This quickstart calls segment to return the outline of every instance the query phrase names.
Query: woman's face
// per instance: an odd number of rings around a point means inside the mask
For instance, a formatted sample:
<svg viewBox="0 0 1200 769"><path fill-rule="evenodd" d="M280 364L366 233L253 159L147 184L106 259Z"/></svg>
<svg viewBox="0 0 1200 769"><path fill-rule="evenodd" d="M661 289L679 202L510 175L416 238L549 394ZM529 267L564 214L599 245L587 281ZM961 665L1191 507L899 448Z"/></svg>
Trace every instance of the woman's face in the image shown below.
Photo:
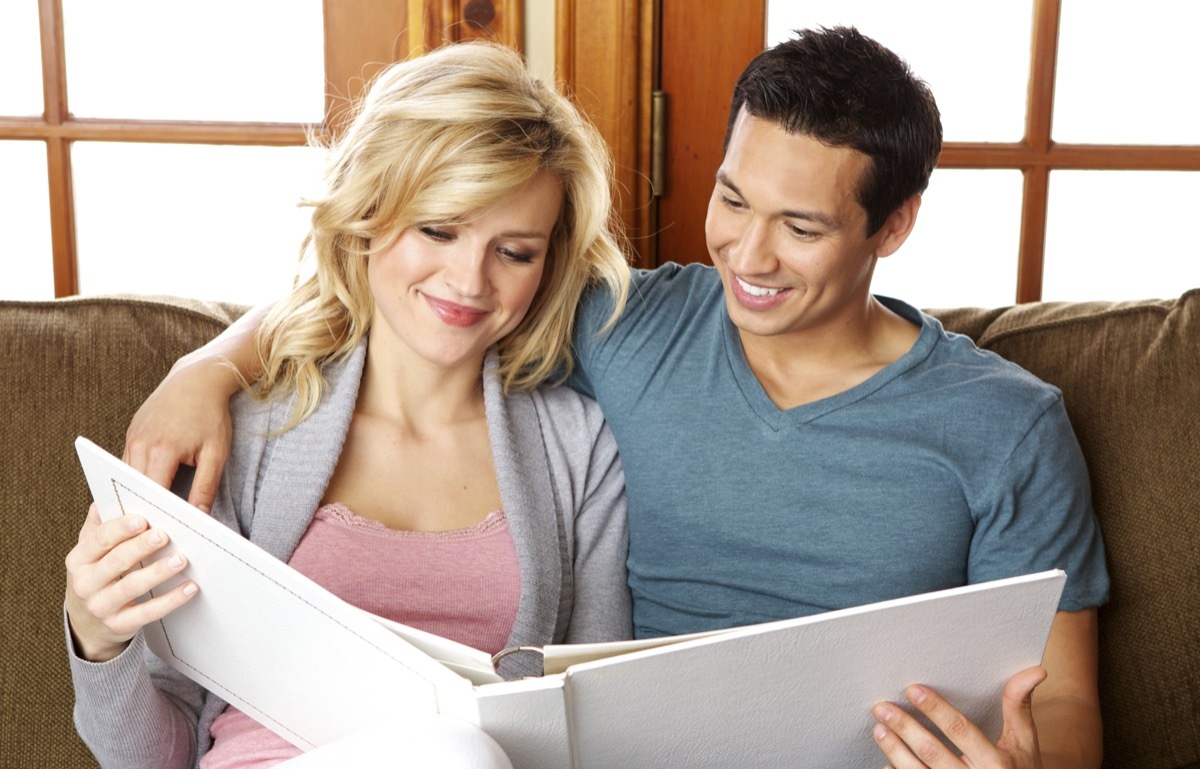
<svg viewBox="0 0 1200 769"><path fill-rule="evenodd" d="M368 278L375 304L371 336L372 355L389 354L418 358L446 369L469 365L477 373L487 349L512 331L526 315L542 279L552 231L558 219L563 197L561 180L543 171L512 195L487 208L472 211L455 221L418 223L403 231L389 249L369 258Z"/></svg>

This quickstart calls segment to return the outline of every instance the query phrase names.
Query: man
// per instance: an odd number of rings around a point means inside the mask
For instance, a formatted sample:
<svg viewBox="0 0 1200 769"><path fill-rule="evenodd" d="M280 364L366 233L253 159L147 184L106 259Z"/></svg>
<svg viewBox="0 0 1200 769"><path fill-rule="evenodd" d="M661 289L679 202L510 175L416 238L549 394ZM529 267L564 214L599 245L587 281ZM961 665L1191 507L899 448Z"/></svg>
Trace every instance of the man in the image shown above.
<svg viewBox="0 0 1200 769"><path fill-rule="evenodd" d="M1050 674L1033 702L1046 766L1099 765L1095 607L1106 599L1107 579L1083 461L1057 390L953 334L907 305L869 293L875 262L896 252L910 233L941 144L940 118L932 96L893 53L850 29L808 31L757 56L738 81L705 229L713 268L669 266L636 274L629 306L615 330L596 335L607 306L597 298L583 308L575 343L580 368L570 383L598 399L619 443L630 497L630 577L637 635L661 635L795 616L1054 567L1066 569L1069 579L1044 662ZM916 723L898 708L882 706L879 744L897 767L918 766L912 751L926 751L928 765L961 765ZM1034 757L1033 730L1016 728L1028 716L1011 706L1003 748ZM976 732L958 744L977 765L987 765L994 748ZM1013 682L1008 695L1019 703L1039 679L1033 674ZM933 695L918 706L931 715L953 712Z"/></svg>
<svg viewBox="0 0 1200 769"><path fill-rule="evenodd" d="M712 267L670 265L636 274L629 304L615 328L599 331L612 306L604 294L593 294L580 311L575 339L578 366L569 383L598 399L618 441L627 478L630 508L630 581L638 636L672 634L789 617L1051 568L1065 569L1068 580L1041 667L1021 672L1005 687L1004 734L994 744L933 691L913 686L907 695L959 748L961 759L898 706L877 705L876 741L894 767L1092 767L1100 765L1096 608L1108 597L1102 545L1091 508L1086 470L1058 391L962 338L906 304L869 293L875 262L897 252L911 231L941 145L940 119L931 93L892 52L848 28L802 32L752 60L735 87L726 140L705 227ZM149 454L153 442L132 431L133 462L168 477L165 467L194 450Z"/></svg>

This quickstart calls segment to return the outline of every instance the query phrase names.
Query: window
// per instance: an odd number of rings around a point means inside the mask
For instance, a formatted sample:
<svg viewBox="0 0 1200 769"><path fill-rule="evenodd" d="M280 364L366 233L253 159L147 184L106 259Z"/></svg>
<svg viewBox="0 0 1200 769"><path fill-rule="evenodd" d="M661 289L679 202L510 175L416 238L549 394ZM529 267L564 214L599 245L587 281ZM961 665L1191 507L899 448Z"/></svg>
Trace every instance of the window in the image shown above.
<svg viewBox="0 0 1200 769"><path fill-rule="evenodd" d="M471 3L471 9L446 9L439 0L214 0L196 5L157 1L27 0L0 4L0 64L7 74L0 102L0 227L10 235L0 299L48 299L56 296L127 292L169 294L247 303L270 300L288 288L307 221L307 210L297 207L301 198L319 189L322 151L307 145L310 134L326 132L340 110L383 65L435 44L488 36L519 47L519 1Z"/></svg>
<svg viewBox="0 0 1200 769"><path fill-rule="evenodd" d="M879 293L900 295L920 306L1004 305L1014 301L1171 297L1200 284L1200 247L1182 233L1200 196L1200 103L1179 86L1200 69L1200 51L1190 38L1200 19L1200 6L1169 0L1145 0L1134 7L1116 0L1008 0L990 3L963 3L956 0L807 0L804 4L775 0L768 4L767 45L786 39L791 28L851 24L900 53L932 88L942 110L946 145L924 200L916 230L904 248L878 265L874 286Z"/></svg>

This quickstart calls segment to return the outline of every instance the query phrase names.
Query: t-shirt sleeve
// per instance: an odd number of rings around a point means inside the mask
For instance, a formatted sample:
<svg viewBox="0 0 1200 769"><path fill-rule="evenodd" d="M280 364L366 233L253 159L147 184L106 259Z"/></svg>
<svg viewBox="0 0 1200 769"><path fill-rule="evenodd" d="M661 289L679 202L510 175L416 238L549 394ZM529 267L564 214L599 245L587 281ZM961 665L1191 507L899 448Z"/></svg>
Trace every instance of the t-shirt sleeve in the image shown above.
<svg viewBox="0 0 1200 769"><path fill-rule="evenodd" d="M574 359L574 365L571 373L566 382L569 387L590 397L595 398L595 391L590 373L594 364L596 351L601 343L601 330L611 313L613 299L611 294L604 286L593 286L586 291L576 315L572 343L572 352Z"/></svg>
<svg viewBox="0 0 1200 769"><path fill-rule="evenodd" d="M619 320L608 326L614 307L614 297L605 284L592 286L585 292L576 316L572 342L574 367L565 384L594 399L598 398L597 385L602 378L610 356L604 352L613 349L633 331L631 317L645 317L646 292L653 283L660 280L668 271L660 270L633 270L631 274L630 294Z"/></svg>
<svg viewBox="0 0 1200 769"><path fill-rule="evenodd" d="M1089 479L1085 461L1061 398L1057 396L1037 418L1000 469L980 510L975 511L977 522L969 557L969 581L973 583L1019 574L1057 568L1065 571L1068 577L1058 609L1072 612L1106 603L1109 583L1100 529L1092 507Z"/></svg>

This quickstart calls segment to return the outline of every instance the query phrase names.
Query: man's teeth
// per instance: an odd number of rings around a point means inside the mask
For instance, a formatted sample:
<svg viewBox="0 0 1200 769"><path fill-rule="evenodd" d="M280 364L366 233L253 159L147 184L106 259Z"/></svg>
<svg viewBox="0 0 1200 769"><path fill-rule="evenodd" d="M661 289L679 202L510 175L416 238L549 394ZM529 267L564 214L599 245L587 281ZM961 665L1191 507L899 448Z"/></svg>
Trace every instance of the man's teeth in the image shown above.
<svg viewBox="0 0 1200 769"><path fill-rule="evenodd" d="M772 296L779 293L783 289L779 288L769 288L757 286L748 283L739 278L735 278L742 289L747 293L753 296L765 297L766 296Z"/></svg>

